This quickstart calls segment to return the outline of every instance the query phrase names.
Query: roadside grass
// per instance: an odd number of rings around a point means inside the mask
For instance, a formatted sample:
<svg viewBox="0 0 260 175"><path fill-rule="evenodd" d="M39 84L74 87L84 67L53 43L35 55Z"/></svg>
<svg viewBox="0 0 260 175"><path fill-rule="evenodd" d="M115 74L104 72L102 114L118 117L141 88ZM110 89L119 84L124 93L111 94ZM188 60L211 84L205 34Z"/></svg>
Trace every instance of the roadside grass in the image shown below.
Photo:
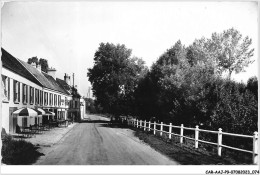
<svg viewBox="0 0 260 175"><path fill-rule="evenodd" d="M252 164L252 155L247 153L243 153L232 151L222 148L222 155L220 158L217 154L217 150L216 146L206 144L202 143L199 143L199 148L195 149L194 146L194 141L190 140L184 138L183 144L178 143L180 138L172 135L172 139L168 139L168 135L164 134L160 137L158 133L154 136L152 132L144 131L136 128L132 128L135 132L135 136L149 145L156 150L176 161L177 161L181 164L186 165L235 165Z"/></svg>
<svg viewBox="0 0 260 175"><path fill-rule="evenodd" d="M37 151L38 147L35 146L31 143L27 142L23 140L17 140L13 139L10 135L6 135L2 137L2 148L1 152L2 158L2 163L9 165L29 165L35 162L40 156L45 155Z"/></svg>

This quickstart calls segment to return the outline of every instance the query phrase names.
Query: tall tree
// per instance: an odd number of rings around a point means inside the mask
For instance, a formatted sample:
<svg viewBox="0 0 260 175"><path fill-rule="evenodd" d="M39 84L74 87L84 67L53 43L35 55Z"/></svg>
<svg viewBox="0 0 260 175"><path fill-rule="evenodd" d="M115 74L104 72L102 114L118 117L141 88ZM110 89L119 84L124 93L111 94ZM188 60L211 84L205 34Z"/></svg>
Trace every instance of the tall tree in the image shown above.
<svg viewBox="0 0 260 175"><path fill-rule="evenodd" d="M142 71L145 69L144 62L140 59L135 57L131 59L131 50L125 47L125 45L115 45L111 43L101 43L99 47L94 56L94 64L93 68L89 69L87 74L92 85L93 93L96 98L97 105L101 105L104 110L104 112L108 112L117 115L128 112L130 107L132 103L133 93L137 86L138 78L142 75Z"/></svg>
<svg viewBox="0 0 260 175"><path fill-rule="evenodd" d="M253 61L249 59L253 56L254 49L250 49L250 47L252 43L252 39L251 39L247 36L243 38L241 33L237 30L233 28L226 30L222 33L216 34L218 33L213 33L211 39L210 52L214 54L214 55L217 59L218 63L218 67L220 72L226 72L228 73L228 77L230 80L232 72L238 73L245 70L243 69L253 62Z"/></svg>

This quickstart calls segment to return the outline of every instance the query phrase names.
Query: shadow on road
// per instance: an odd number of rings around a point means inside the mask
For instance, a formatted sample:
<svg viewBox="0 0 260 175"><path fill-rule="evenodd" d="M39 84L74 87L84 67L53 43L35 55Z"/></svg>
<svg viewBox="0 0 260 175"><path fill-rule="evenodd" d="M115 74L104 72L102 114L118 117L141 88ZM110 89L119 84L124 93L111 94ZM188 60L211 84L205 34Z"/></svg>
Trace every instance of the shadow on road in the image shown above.
<svg viewBox="0 0 260 175"><path fill-rule="evenodd" d="M106 124L100 124L99 127L115 128L129 128L129 126L119 123L108 123Z"/></svg>
<svg viewBox="0 0 260 175"><path fill-rule="evenodd" d="M82 123L92 123L99 124L98 127L102 127L117 128L127 128L129 127L125 124L122 124L122 123L118 121L114 121L100 120L86 120L79 122Z"/></svg>
<svg viewBox="0 0 260 175"><path fill-rule="evenodd" d="M81 123L108 123L111 121L101 120L85 120L83 121L79 122Z"/></svg>

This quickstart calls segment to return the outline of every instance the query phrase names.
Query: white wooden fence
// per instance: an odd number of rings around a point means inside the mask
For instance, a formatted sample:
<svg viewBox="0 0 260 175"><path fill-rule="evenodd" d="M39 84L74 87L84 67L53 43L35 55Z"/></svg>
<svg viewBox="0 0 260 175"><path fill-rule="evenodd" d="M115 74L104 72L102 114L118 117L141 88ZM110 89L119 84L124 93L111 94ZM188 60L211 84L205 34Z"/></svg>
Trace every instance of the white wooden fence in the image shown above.
<svg viewBox="0 0 260 175"><path fill-rule="evenodd" d="M158 123L154 122L154 123L149 122L140 120L132 119L131 120L127 120L127 124L133 126L137 128L144 129L144 131L151 131L152 129L154 136L158 131L161 137L164 132L168 135L169 139L171 139L172 135L177 136L180 138L180 143L183 143L183 138L189 139L190 140L194 140L194 144L195 148L198 148L199 142L205 143L207 144L216 145L218 150L218 156L221 156L222 148L226 148L235 150L243 152L252 153L252 160L253 164L257 164L258 162L258 132L254 132L254 136L237 134L232 133L222 132L221 128L220 127L218 131L215 131L199 129L199 126L195 126L197 127L195 128L184 127L183 123L181 126L175 126L170 123L169 125L165 124L162 123L164 122ZM251 138L253 143L253 150L247 150L229 146L222 144L222 136L224 135L247 138ZM217 134L218 136L218 142L216 143L203 140L199 140L199 134L200 132L204 132L208 133ZM184 135L184 130L193 130L195 133L195 137L193 138L185 136ZM174 133L172 132L172 128L179 128L180 130L180 134ZM165 126L169 128L169 130L167 131L163 130L163 126ZM158 128L155 126L160 126L160 130L155 128Z"/></svg>

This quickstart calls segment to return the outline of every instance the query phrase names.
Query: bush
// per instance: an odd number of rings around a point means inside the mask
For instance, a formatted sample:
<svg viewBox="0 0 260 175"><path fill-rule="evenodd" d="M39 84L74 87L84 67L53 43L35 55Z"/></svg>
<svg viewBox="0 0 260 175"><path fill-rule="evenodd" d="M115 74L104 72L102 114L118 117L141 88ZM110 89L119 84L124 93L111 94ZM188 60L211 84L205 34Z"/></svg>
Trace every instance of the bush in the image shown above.
<svg viewBox="0 0 260 175"><path fill-rule="evenodd" d="M9 165L28 165L33 163L37 160L39 156L43 155L43 154L38 152L37 149L37 147L30 143L23 140L15 140L9 135L7 135L2 138L2 148L1 152L2 156L2 162Z"/></svg>

